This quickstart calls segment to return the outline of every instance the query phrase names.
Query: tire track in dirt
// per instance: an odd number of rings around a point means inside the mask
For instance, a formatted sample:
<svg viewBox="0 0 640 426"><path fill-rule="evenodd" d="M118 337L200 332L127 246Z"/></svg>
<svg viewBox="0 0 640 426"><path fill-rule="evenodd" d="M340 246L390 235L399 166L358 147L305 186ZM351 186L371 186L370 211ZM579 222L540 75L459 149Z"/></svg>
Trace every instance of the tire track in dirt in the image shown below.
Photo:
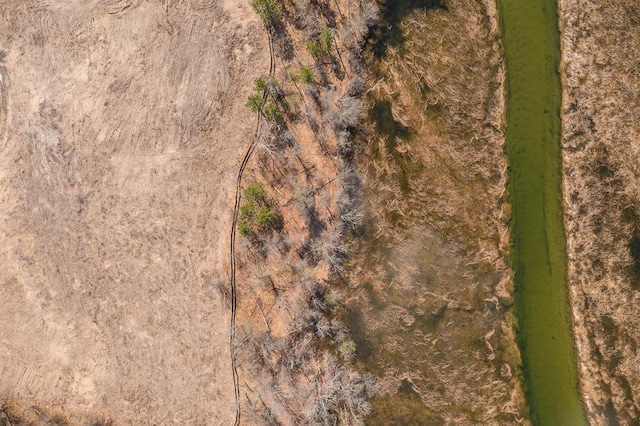
<svg viewBox="0 0 640 426"><path fill-rule="evenodd" d="M9 83L5 67L0 66L0 150L4 149L6 145L6 131L8 123L8 87ZM2 59L3 52L0 51L0 62Z"/></svg>
<svg viewBox="0 0 640 426"><path fill-rule="evenodd" d="M216 0L191 0L190 4L192 9L197 10L205 10L211 8L216 4Z"/></svg>
<svg viewBox="0 0 640 426"><path fill-rule="evenodd" d="M40 32L41 40L43 44L51 40L53 31L52 27L53 27L52 19L53 13L50 9L42 9L39 14L39 20L38 25Z"/></svg>
<svg viewBox="0 0 640 426"><path fill-rule="evenodd" d="M131 7L134 3L133 0L119 0L113 1L104 2L106 7L107 6L110 10L106 13L110 14L115 15L121 14Z"/></svg>
<svg viewBox="0 0 640 426"><path fill-rule="evenodd" d="M234 426L239 426L241 414L240 407L240 398L239 379L236 362L235 343L236 314L237 310L236 257L235 250L236 230L241 199L241 186L243 174L257 143L263 114L262 111L268 95L266 88L263 93L260 110L257 114L257 120L252 140L244 156L237 174L235 192L235 201L232 219L232 224L230 236L230 277L231 299L230 340L229 340L235 399L236 411ZM273 42L271 32L267 29L270 58L269 76L273 77L275 72L275 60L273 52Z"/></svg>

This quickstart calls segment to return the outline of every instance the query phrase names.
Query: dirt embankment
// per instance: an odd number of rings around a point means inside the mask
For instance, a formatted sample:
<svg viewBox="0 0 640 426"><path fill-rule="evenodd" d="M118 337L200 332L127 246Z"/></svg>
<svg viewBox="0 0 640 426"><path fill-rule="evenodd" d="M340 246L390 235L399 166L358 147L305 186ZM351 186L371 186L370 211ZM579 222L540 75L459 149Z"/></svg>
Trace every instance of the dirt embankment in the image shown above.
<svg viewBox="0 0 640 426"><path fill-rule="evenodd" d="M228 316L212 283L224 274L230 213L228 203L232 193L237 163L253 131L252 114L244 107L255 70L269 65L261 24L247 3L231 1L15 1L0 3L0 67L3 109L0 113L0 289L0 400L16 401L19 406L57 407L76 424L98 417L113 419L117 424L231 424L233 417L233 392L227 340Z"/></svg>
<svg viewBox="0 0 640 426"><path fill-rule="evenodd" d="M583 389L591 421L596 424L637 424L640 417L640 290L640 172L637 160L640 154L640 21L640 3L634 0L613 1L559 0L564 69L563 122L564 194L566 209L569 272Z"/></svg>
<svg viewBox="0 0 640 426"><path fill-rule="evenodd" d="M527 418L524 400L517 376L519 357L512 328L511 309L513 290L509 266L509 211L506 201L506 159L504 151L503 88L499 29L494 2L451 1L441 6L411 8L411 1L402 6L390 1L380 41L373 49L372 68L377 70L370 83L370 135L359 162L366 175L364 182L370 224L367 230L368 242L354 258L351 325L357 329L360 360L382 377L383 393L373 402L372 423L393 421L399 424L509 424Z"/></svg>

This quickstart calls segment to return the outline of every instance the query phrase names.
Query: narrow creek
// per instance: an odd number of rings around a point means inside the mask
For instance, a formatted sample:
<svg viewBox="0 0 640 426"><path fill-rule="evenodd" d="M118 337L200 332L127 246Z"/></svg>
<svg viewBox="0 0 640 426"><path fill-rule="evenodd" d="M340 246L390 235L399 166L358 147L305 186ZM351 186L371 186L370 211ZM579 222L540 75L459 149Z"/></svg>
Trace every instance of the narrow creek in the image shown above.
<svg viewBox="0 0 640 426"><path fill-rule="evenodd" d="M579 395L577 374L566 278L566 259L561 194L560 110L561 89L558 71L560 54L556 0L498 0L501 22L507 74L507 153L510 164L510 201L513 209L512 224L512 266L515 272L516 292L516 313L518 320L518 342L522 352L525 389L533 423L541 425L577 425L586 424L583 406Z"/></svg>

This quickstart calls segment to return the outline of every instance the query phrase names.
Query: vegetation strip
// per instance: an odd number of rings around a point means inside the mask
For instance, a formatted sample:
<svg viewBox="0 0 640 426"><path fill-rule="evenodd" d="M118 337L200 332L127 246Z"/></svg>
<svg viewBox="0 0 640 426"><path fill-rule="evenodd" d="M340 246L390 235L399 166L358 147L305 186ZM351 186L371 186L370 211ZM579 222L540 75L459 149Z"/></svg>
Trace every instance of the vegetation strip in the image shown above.
<svg viewBox="0 0 640 426"><path fill-rule="evenodd" d="M237 306L236 275L236 258L235 254L236 246L236 229L238 220L241 198L241 187L243 174L257 143L260 127L262 115L262 109L266 102L268 94L265 88L260 109L257 113L257 120L253 138L245 153L236 178L235 199L230 238L230 278L231 300L230 337L229 342L234 388L236 411L234 425L239 426L241 417L239 381L236 362L235 341L236 316ZM270 55L270 62L269 75L273 77L275 70L275 61L273 53L272 38L267 27L268 40Z"/></svg>
<svg viewBox="0 0 640 426"><path fill-rule="evenodd" d="M246 106L254 112L262 111L262 123L252 156L242 178L242 196L237 208L236 231L245 238L234 241L234 281L243 281L235 289L236 307L234 356L240 380L239 398L242 421L253 424L359 424L370 409L369 400L379 389L373 375L358 372L353 362L356 347L346 327L335 315L342 307L340 275L347 264L347 235L357 235L361 220L359 192L360 180L352 162L363 106L358 98L363 92L366 75L361 55L367 33L377 20L378 9L374 0L351 3L341 0L340 7L351 7L348 19L328 1L310 2L270 0L255 0L251 4L270 32L277 64L274 75L262 75L256 78ZM226 301L232 299L228 288L218 287ZM265 87L269 96L263 99Z"/></svg>
<svg viewBox="0 0 640 426"><path fill-rule="evenodd" d="M585 424L584 412L578 391L574 344L566 283L566 262L560 178L560 120L559 41L556 4L555 0L533 0L527 1L499 0L507 74L507 152L510 163L510 200L513 208L512 227L512 266L515 272L516 294L516 311L518 319L518 338L522 353L525 387L533 423L544 425L576 425Z"/></svg>

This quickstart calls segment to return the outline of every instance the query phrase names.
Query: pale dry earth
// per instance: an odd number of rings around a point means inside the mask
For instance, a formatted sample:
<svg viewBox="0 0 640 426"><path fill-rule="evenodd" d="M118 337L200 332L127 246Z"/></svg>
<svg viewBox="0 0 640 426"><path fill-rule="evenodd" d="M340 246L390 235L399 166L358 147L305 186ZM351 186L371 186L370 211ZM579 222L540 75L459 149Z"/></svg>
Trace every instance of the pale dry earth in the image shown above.
<svg viewBox="0 0 640 426"><path fill-rule="evenodd" d="M640 4L634 0L610 1L580 0L560 0L560 21L562 33L563 85L563 114L564 201L566 205L567 243L570 283L583 394L591 423L637 425L640 418L640 357L637 350L640 339L640 172L639 164L640 146Z"/></svg>
<svg viewBox="0 0 640 426"><path fill-rule="evenodd" d="M268 69L265 33L248 2L227 0L139 1L8 0L0 2L0 66L2 94L0 127L0 401L57 408L76 424L98 417L113 419L118 424L230 424L235 413L228 343L228 315L212 283L225 277L231 198L238 161L252 136L254 118L244 105L256 70Z"/></svg>

